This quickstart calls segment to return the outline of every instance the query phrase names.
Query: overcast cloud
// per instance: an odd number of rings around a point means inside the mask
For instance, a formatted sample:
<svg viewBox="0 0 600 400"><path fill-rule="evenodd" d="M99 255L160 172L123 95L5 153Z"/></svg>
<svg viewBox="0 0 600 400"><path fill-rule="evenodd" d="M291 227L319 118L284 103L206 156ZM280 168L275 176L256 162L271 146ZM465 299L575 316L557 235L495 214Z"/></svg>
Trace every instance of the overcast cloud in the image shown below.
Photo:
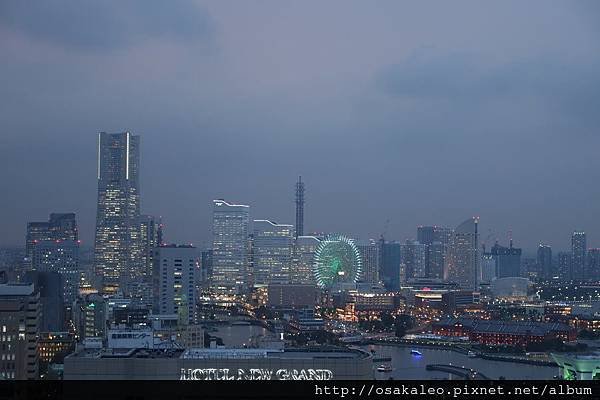
<svg viewBox="0 0 600 400"><path fill-rule="evenodd" d="M457 225L472 215L480 215L483 235L505 240L510 229L517 244L530 251L541 241L563 250L569 247L572 230L586 230L590 247L600 247L600 156L600 9L594 1L521 2L337 1L286 2L98 1L55 0L34 2L0 1L0 87L0 168L2 223L0 227L0 244L23 245L26 221L46 219L49 212L76 211L84 243L92 245L96 205L95 154L97 131L130 131L142 136L142 212L164 216L168 240L209 246L212 198L224 198L251 205L253 217L294 223L293 184L300 173L307 183L306 228L311 231L340 231L365 239L379 237L389 218L388 239L415 238L417 224Z"/></svg>

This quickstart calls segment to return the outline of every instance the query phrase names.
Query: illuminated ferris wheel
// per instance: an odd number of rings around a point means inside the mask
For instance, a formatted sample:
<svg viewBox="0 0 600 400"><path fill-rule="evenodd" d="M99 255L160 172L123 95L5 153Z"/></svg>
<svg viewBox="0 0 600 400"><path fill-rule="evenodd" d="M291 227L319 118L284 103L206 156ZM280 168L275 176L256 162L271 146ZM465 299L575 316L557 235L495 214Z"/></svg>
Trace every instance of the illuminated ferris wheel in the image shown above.
<svg viewBox="0 0 600 400"><path fill-rule="evenodd" d="M313 268L313 272L317 285L321 288L330 288L336 284L351 283L355 283L359 280L362 270L362 260L360 252L353 240L343 235L334 234L329 236L320 242L315 253Z"/></svg>

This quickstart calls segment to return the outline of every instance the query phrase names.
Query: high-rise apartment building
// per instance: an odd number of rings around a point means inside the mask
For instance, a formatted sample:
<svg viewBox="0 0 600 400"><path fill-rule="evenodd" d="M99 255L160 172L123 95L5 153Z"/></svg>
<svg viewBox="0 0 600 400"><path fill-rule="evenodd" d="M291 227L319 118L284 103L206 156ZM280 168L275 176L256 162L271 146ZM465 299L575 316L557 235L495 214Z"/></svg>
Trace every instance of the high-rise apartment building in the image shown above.
<svg viewBox="0 0 600 400"><path fill-rule="evenodd" d="M18 284L0 283L0 338L2 342L0 346L0 379L21 380L39 378L39 361L37 347L39 332L38 322L39 314L39 293L35 289L33 284Z"/></svg>
<svg viewBox="0 0 600 400"><path fill-rule="evenodd" d="M550 246L542 244L540 244L537 251L537 268L539 275L541 279L546 280L552 279L554 275L554 271L552 259L552 250Z"/></svg>
<svg viewBox="0 0 600 400"><path fill-rule="evenodd" d="M562 281L571 281L575 279L573 275L572 262L572 254L569 252L559 252L557 257L558 261L558 268L559 276Z"/></svg>
<svg viewBox="0 0 600 400"><path fill-rule="evenodd" d="M366 283L379 283L380 250L380 246L378 242L372 240L367 244L359 244L358 247L361 254L362 260L362 281Z"/></svg>
<svg viewBox="0 0 600 400"><path fill-rule="evenodd" d="M180 323L184 324L193 323L195 319L196 296L195 283L195 275L197 267L198 252L196 248L190 245L164 245L154 250L154 269L153 273L154 289L154 312L158 314L178 314Z"/></svg>
<svg viewBox="0 0 600 400"><path fill-rule="evenodd" d="M253 220L253 233L252 256L253 274L254 285L260 286L275 283L289 283L291 269L294 228L292 225L280 224L267 220Z"/></svg>
<svg viewBox="0 0 600 400"><path fill-rule="evenodd" d="M426 278L426 245L414 240L408 240L403 244L401 246L401 262L405 267L405 278L407 281L420 278Z"/></svg>
<svg viewBox="0 0 600 400"><path fill-rule="evenodd" d="M315 284L315 281L313 271L314 257L320 241L316 236L298 236L294 242L292 268L290 275L290 282L293 284Z"/></svg>
<svg viewBox="0 0 600 400"><path fill-rule="evenodd" d="M103 278L104 284L110 285L123 286L129 281L136 279L141 276L144 268L142 255L143 251L139 226L140 206L139 171L140 137L127 132L112 134L101 132L98 139L98 170L97 175L98 185L97 213L95 239L95 271Z"/></svg>
<svg viewBox="0 0 600 400"><path fill-rule="evenodd" d="M479 256L478 241L479 241L478 226L478 218L474 217L465 221L454 230L449 246L445 263L444 279L449 282L453 282L466 289L473 289L477 288L478 282Z"/></svg>
<svg viewBox="0 0 600 400"><path fill-rule="evenodd" d="M221 293L241 293L248 290L250 282L250 272L248 267L249 259L248 255L249 215L249 206L229 203L223 200L213 200L213 264L212 289Z"/></svg>
<svg viewBox="0 0 600 400"><path fill-rule="evenodd" d="M586 275L586 257L587 249L586 236L585 232L575 231L572 236L571 242L572 246L571 250L572 258L572 267L573 279L578 280L588 280L588 277Z"/></svg>

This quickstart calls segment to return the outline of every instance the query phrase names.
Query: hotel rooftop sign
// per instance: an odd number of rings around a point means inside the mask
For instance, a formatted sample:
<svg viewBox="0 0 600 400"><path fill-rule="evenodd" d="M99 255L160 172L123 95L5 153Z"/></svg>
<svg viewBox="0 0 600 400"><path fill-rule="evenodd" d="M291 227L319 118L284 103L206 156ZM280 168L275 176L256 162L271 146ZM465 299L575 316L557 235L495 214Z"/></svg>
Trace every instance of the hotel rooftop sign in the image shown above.
<svg viewBox="0 0 600 400"><path fill-rule="evenodd" d="M279 369L275 370L271 369L254 368L248 369L209 368L201 369L181 368L180 380L329 380L333 379L333 371L326 369Z"/></svg>

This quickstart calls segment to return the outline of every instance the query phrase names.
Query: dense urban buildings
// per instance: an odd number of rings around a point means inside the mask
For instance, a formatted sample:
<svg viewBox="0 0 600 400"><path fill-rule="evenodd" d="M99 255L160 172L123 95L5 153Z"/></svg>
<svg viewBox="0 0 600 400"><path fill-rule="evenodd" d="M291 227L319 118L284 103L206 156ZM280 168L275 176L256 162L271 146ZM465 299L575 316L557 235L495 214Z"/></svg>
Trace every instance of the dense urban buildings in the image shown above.
<svg viewBox="0 0 600 400"><path fill-rule="evenodd" d="M142 252L138 220L140 213L140 192L139 181L140 137L129 132L113 133L100 132L98 136L98 159L97 172L98 188L95 245L95 265L96 273L102 277L104 285L123 286L127 282L139 276L144 267L142 259Z"/></svg>
<svg viewBox="0 0 600 400"><path fill-rule="evenodd" d="M300 177L296 185L296 225L250 218L250 206L231 203L221 199L213 200L212 243L205 249L164 243L162 219L140 213L139 180L139 137L126 133L100 135L98 152L98 210L94 260L83 261L75 214L51 214L48 221L28 223L25 250L21 257L23 268L7 268L1 277L21 283L0 283L0 326L6 342L1 351L0 376L9 379L35 379L62 376L68 379L102 379L126 376L131 379L197 379L197 369L218 360L221 365L243 369L249 360L290 370L276 379L289 379L302 364L313 375L322 367L338 379L372 378L371 355L348 348L343 344L401 340L416 344L425 337L442 346L457 344L480 351L479 346L522 352L531 348L551 349L555 346L570 346L579 335L595 335L600 329L599 288L594 280L600 279L600 250L588 247L584 232L573 233L570 252L559 252L554 260L551 247L540 243L534 258L510 244L506 248L497 242L487 250L479 241L479 218L470 218L455 229L433 226L418 226L416 240L388 241L384 238L362 242L340 233L304 234L304 183ZM222 344L220 325L264 328L266 335L249 334L240 345ZM96 281L90 271L95 271L102 279ZM558 286L572 280L576 286ZM30 323L15 324L15 317Z"/></svg>

